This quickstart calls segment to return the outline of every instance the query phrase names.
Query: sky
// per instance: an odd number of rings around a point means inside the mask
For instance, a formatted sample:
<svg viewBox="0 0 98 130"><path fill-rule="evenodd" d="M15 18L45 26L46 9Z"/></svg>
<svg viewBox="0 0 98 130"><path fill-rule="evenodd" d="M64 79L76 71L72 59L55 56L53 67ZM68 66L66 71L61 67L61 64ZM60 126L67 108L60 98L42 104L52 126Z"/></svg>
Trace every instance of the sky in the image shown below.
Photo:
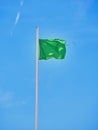
<svg viewBox="0 0 98 130"><path fill-rule="evenodd" d="M35 130L35 64L36 60L35 56L36 50L36 26L39 26L40 30L40 38L58 38L66 40L66 54L65 59L61 60L51 59L46 61L44 60L39 61L39 130L94 130L98 130L98 68L97 70L98 64L98 0L28 0L1 0L0 3L0 130Z"/></svg>

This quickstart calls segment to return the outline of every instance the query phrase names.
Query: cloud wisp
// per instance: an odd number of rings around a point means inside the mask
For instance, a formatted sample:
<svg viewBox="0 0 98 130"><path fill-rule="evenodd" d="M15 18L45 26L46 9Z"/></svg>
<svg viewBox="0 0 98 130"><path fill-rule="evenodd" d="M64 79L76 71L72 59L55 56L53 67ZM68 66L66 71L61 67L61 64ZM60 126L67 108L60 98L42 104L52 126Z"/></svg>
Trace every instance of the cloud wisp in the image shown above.
<svg viewBox="0 0 98 130"><path fill-rule="evenodd" d="M0 107L9 108L23 106L29 104L30 104L30 99L24 99L22 96L21 98L17 100L17 96L15 96L15 93L8 91L5 92L0 90Z"/></svg>
<svg viewBox="0 0 98 130"><path fill-rule="evenodd" d="M18 12L16 17L15 24L15 26L18 22L20 17L20 12Z"/></svg>
<svg viewBox="0 0 98 130"><path fill-rule="evenodd" d="M11 32L11 35L13 35L13 30L14 32L15 27L18 23L20 18L21 13L20 10L19 10L16 15L16 16L13 28ZM20 9L23 7L24 1L22 0L20 2Z"/></svg>
<svg viewBox="0 0 98 130"><path fill-rule="evenodd" d="M23 0L20 1L20 5L22 8L24 1Z"/></svg>
<svg viewBox="0 0 98 130"><path fill-rule="evenodd" d="M20 13L21 15L20 11L18 11L16 17L15 22L15 26L17 24L20 18ZM22 1L24 0L21 0L20 3L20 8L22 8L24 2Z"/></svg>
<svg viewBox="0 0 98 130"><path fill-rule="evenodd" d="M13 99L13 93L11 92L6 92L0 91L0 106L9 106Z"/></svg>
<svg viewBox="0 0 98 130"><path fill-rule="evenodd" d="M75 0L74 2L74 6L77 8L75 8L74 17L76 21L75 20L76 25L78 23L76 22L81 23L81 20L85 20L87 17L89 10L92 6L94 2L94 0L89 0L91 1L87 0L81 0L83 1L79 0Z"/></svg>

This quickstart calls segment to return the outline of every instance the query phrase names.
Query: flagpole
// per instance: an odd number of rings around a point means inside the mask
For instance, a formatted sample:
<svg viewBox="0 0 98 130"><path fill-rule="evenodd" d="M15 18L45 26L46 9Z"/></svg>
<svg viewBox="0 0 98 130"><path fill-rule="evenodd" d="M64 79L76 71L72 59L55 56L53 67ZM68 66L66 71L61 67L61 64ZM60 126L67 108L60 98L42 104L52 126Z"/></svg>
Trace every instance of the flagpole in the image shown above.
<svg viewBox="0 0 98 130"><path fill-rule="evenodd" d="M38 130L38 72L39 58L39 27L36 27L36 106L35 119L35 130Z"/></svg>

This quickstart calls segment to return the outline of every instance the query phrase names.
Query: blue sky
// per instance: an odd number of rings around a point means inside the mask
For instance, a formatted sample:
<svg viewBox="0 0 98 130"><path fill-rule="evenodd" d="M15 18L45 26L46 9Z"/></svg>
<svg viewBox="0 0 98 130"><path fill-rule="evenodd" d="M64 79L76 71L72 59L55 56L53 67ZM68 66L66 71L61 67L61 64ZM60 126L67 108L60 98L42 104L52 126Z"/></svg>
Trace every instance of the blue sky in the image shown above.
<svg viewBox="0 0 98 130"><path fill-rule="evenodd" d="M35 43L36 39L35 28L38 25L40 28L40 38L59 38L67 40L67 51L66 56L64 60L57 60L53 59L45 61L39 61L39 130L78 130L98 130L98 93L98 69L97 71L98 63L98 1L96 0L32 0L29 1L25 0L2 0L0 3L0 130L35 130L35 48L36 50Z"/></svg>

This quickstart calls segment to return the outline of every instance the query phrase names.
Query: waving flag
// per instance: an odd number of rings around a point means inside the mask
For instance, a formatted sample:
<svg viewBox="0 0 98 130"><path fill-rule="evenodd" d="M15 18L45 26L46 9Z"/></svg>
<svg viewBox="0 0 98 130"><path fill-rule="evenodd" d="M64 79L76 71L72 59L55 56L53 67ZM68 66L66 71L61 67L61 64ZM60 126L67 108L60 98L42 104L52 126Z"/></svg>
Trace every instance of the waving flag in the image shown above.
<svg viewBox="0 0 98 130"><path fill-rule="evenodd" d="M52 58L59 59L64 59L66 53L66 49L65 44L66 46L66 41L65 40L57 39L39 39L39 46L40 52L39 59L42 60L47 60Z"/></svg>

